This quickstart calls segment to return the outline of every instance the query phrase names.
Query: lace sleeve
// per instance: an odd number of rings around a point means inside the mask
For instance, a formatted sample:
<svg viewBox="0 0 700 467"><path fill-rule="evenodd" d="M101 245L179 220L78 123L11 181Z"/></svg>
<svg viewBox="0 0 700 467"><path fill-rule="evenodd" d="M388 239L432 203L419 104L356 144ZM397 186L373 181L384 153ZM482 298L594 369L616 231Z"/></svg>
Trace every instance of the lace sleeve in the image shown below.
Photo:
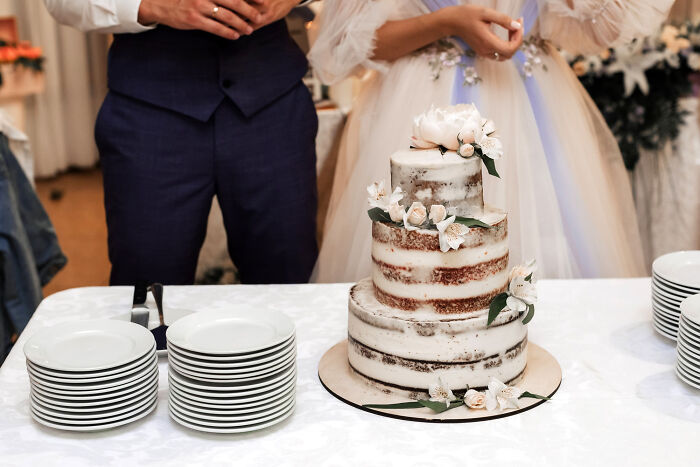
<svg viewBox="0 0 700 467"><path fill-rule="evenodd" d="M674 0L538 0L540 11L540 33L542 37L572 53L592 54L606 48L630 41L635 38L652 34L665 19ZM573 10L569 5L573 4Z"/></svg>
<svg viewBox="0 0 700 467"><path fill-rule="evenodd" d="M330 85L365 69L384 70L387 64L370 59L375 46L376 31L389 19L393 9L393 0L325 0L319 21L316 39L308 55L309 61L323 82Z"/></svg>

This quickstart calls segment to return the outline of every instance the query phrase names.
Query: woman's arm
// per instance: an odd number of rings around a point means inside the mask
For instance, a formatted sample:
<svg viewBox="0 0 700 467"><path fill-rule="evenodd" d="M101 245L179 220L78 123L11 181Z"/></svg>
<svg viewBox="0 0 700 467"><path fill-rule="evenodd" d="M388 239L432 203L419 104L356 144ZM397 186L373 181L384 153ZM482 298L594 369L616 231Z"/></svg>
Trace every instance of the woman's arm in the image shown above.
<svg viewBox="0 0 700 467"><path fill-rule="evenodd" d="M461 37L479 56L494 58L496 52L502 58L510 58L518 49L522 42L522 24L507 15L491 9L473 5L460 5L440 9L434 12L403 20L387 22L377 30L373 60L393 61L444 37L453 36ZM508 42L500 38L491 29L492 24L496 24L508 30L509 34Z"/></svg>

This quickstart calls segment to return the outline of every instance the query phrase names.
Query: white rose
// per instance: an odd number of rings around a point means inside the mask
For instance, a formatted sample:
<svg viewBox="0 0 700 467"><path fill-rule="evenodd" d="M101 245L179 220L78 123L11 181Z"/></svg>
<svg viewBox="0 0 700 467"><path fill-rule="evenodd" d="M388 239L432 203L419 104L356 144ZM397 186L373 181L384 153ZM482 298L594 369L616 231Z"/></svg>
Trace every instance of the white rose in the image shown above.
<svg viewBox="0 0 700 467"><path fill-rule="evenodd" d="M471 157L474 153L474 149L473 145L469 143L466 143L461 146L460 147L458 152L460 156L464 157L465 158Z"/></svg>
<svg viewBox="0 0 700 467"><path fill-rule="evenodd" d="M437 224L445 219L447 214L446 209L443 205L432 205L430 209L430 213L429 218L433 223L433 224Z"/></svg>
<svg viewBox="0 0 700 467"><path fill-rule="evenodd" d="M418 202L414 202L409 208L403 215L404 227L408 230L417 230L418 226L422 225L425 221L427 217L427 211L425 207L422 203Z"/></svg>
<svg viewBox="0 0 700 467"><path fill-rule="evenodd" d="M462 132L466 142L473 142L474 128L481 127L481 118L479 112L473 104L460 104L460 105L438 108L431 107L428 111L415 117L411 142L414 147L423 148L442 146L450 150L459 150L458 138Z"/></svg>
<svg viewBox="0 0 700 467"><path fill-rule="evenodd" d="M402 222L405 211L404 206L397 203L394 203L389 206L389 214L393 222Z"/></svg>
<svg viewBox="0 0 700 467"><path fill-rule="evenodd" d="M486 396L484 393L471 389L466 392L464 398L464 402L467 407L471 409L486 409Z"/></svg>

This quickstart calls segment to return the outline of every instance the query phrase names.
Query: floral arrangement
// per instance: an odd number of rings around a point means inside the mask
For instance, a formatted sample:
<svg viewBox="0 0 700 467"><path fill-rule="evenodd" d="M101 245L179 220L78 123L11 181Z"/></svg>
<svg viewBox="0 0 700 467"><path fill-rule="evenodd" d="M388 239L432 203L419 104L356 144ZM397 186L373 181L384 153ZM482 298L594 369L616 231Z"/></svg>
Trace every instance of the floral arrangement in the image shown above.
<svg viewBox="0 0 700 467"><path fill-rule="evenodd" d="M519 388L508 385L494 378L490 379L487 389L483 392L472 389L468 389L458 397L440 377L437 383L431 384L429 388L429 399L395 404L367 404L362 407L381 409L406 409L428 407L436 413L441 413L455 408L464 406L468 409L493 411L498 409L503 410L520 408L520 400L524 398L533 398L546 400L550 398L525 391Z"/></svg>
<svg viewBox="0 0 700 467"><path fill-rule="evenodd" d="M442 108L431 107L428 111L414 118L413 133L410 142L411 148L422 149L438 148L442 154L449 150L456 151L459 156L466 158L477 157L481 158L488 171L492 175L500 178L495 166L495 161L503 156L503 147L501 141L496 135L496 129L493 121L482 117L474 104L459 104Z"/></svg>
<svg viewBox="0 0 700 467"><path fill-rule="evenodd" d="M679 27L668 24L663 26L656 35L622 46L606 50L597 55L589 56L573 56L565 54L574 71L595 102L615 136L617 140L627 168L632 170L638 161L640 149L656 150L677 138L686 115L679 105L679 99L692 93L692 84L700 69L700 23L687 22Z"/></svg>
<svg viewBox="0 0 700 467"><path fill-rule="evenodd" d="M44 58L42 55L42 49L38 47L33 47L27 42L21 42L14 44L0 40L0 64L8 63L17 66L21 66L39 72L43 71L43 66ZM0 85L2 85L2 75L0 72Z"/></svg>
<svg viewBox="0 0 700 467"><path fill-rule="evenodd" d="M493 298L490 304L487 325L491 325L501 311L510 310L521 312L526 312L525 316L523 320L523 324L529 323L534 316L537 293L536 286L537 280L535 274L537 269L535 260L531 260L526 264L513 267L509 275L507 291L499 294Z"/></svg>

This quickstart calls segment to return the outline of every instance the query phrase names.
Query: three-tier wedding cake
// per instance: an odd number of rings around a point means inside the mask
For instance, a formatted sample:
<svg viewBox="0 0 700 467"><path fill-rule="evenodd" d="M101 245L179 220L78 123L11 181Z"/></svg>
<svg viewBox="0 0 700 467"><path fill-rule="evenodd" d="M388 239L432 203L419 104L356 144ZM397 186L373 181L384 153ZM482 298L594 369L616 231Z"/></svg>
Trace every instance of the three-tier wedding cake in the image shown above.
<svg viewBox="0 0 700 467"><path fill-rule="evenodd" d="M351 368L369 383L394 392L425 393L437 380L448 381L454 391L486 387L492 377L511 385L524 374L527 357L527 323L533 310L532 270L525 266L508 271L507 214L484 204L482 185L482 163L496 176L494 160L500 158L502 150L492 122L481 117L474 105L462 105L442 109L433 109L415 119L411 148L394 153L391 157L391 190L382 182L369 186L372 224L372 276L355 284L350 291L348 327L348 357Z"/></svg>

